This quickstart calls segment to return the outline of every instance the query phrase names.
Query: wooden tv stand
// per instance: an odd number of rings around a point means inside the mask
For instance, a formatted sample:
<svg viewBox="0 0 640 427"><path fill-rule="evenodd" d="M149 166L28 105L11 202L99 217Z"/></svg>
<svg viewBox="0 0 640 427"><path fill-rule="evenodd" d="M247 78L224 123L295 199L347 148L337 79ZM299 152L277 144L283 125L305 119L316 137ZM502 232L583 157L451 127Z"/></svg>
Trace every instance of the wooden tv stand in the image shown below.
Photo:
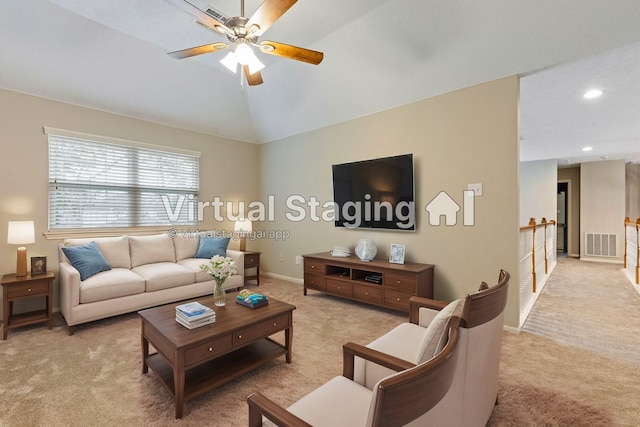
<svg viewBox="0 0 640 427"><path fill-rule="evenodd" d="M433 299L434 293L434 265L416 263L394 264L384 260L373 260L369 262L362 261L355 256L343 257L333 257L328 253L304 254L304 295L307 295L307 289L316 290L337 296L371 304L409 312L409 298L414 295ZM380 277L380 284L364 279L369 276L375 276Z"/></svg>

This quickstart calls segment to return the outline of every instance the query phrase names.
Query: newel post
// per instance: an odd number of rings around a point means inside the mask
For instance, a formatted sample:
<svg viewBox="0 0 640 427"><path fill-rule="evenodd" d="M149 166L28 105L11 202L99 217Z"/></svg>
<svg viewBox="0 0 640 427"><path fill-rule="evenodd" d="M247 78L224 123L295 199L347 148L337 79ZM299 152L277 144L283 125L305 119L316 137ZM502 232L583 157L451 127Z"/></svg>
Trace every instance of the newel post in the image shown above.
<svg viewBox="0 0 640 427"><path fill-rule="evenodd" d="M536 238L535 240L536 227L536 223L535 218L530 218L529 225L530 226L532 226L533 235L532 242L532 289L533 293L535 293L537 288L536 281L536 275L535 252L535 246Z"/></svg>

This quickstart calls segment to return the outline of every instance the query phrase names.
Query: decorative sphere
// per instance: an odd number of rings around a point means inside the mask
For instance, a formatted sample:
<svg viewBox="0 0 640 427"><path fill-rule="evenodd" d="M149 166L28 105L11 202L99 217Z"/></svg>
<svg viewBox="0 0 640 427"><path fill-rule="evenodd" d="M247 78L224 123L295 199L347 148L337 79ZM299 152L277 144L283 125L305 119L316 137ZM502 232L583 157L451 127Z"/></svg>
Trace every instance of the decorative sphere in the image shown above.
<svg viewBox="0 0 640 427"><path fill-rule="evenodd" d="M376 245L374 241L368 238L361 238L358 243L355 249L356 255L363 261L370 261L374 259L377 253L377 249Z"/></svg>

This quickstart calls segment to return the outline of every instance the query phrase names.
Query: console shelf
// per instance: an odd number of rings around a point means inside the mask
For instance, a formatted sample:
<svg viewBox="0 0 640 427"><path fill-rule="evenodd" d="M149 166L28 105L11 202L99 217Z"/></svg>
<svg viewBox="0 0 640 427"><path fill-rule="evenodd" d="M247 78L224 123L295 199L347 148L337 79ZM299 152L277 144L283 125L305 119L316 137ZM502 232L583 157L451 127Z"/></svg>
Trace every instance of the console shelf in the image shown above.
<svg viewBox="0 0 640 427"><path fill-rule="evenodd" d="M384 260L361 261L356 256L342 257L333 257L328 253L304 254L304 296L310 289L362 302L403 311L409 311L409 298L414 295L433 299L434 293L434 265L416 263L394 264ZM374 276L379 278L380 283L364 279L370 276Z"/></svg>

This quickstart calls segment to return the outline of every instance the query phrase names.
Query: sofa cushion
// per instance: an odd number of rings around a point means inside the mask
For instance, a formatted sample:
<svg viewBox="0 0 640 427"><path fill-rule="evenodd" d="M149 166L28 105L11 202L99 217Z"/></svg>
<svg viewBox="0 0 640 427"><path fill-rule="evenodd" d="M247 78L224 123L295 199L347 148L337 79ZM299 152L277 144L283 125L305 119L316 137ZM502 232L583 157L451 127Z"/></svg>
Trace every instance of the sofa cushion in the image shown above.
<svg viewBox="0 0 640 427"><path fill-rule="evenodd" d="M195 273L185 267L173 262L162 262L158 263L141 265L133 268L132 271L141 277L145 280L145 290L148 292L190 284L195 282Z"/></svg>
<svg viewBox="0 0 640 427"><path fill-rule="evenodd" d="M418 352L418 360L414 363L418 364L422 363L430 359L443 349L446 339L446 326L448 321L451 316L458 314L458 309L461 305L462 300L458 299L450 303L438 312L427 328L420 344Z"/></svg>
<svg viewBox="0 0 640 427"><path fill-rule="evenodd" d="M176 261L178 261L189 258L194 258L199 246L199 237L197 233L193 232L194 233L187 233L183 234L179 233L173 240Z"/></svg>
<svg viewBox="0 0 640 427"><path fill-rule="evenodd" d="M340 425L349 426L362 426L366 425L368 415L372 398L372 391L342 376L337 376L332 379L288 407L288 410L313 426L336 426ZM267 422L266 425L274 425ZM317 404L322 401L322 405Z"/></svg>
<svg viewBox="0 0 640 427"><path fill-rule="evenodd" d="M131 268L147 264L166 262L174 262L176 261L173 243L173 239L167 234L158 234L160 235L142 236L130 236L129 242L131 257Z"/></svg>
<svg viewBox="0 0 640 427"><path fill-rule="evenodd" d="M129 269L119 268L115 268L111 270L99 273L80 283L80 303L88 303L132 295L141 293L145 291L145 283L143 279Z"/></svg>
<svg viewBox="0 0 640 427"><path fill-rule="evenodd" d="M231 238L207 237L202 236L199 241L199 247L197 252L194 258L205 258L210 259L215 255L226 256L226 252L230 239Z"/></svg>
<svg viewBox="0 0 640 427"><path fill-rule="evenodd" d="M178 261L179 265L183 266L189 270L194 272L196 282L203 282L213 280L212 276L205 270L200 269L200 265L205 264L207 261L201 258L189 258Z"/></svg>
<svg viewBox="0 0 640 427"><path fill-rule="evenodd" d="M62 250L69 261L75 269L79 272L81 282L100 272L111 270L111 267L103 256L95 242L91 242L85 245L69 247L63 247Z"/></svg>
<svg viewBox="0 0 640 427"><path fill-rule="evenodd" d="M108 264L113 268L124 268L131 269L131 264L129 246L128 236L120 236L118 237L82 238L74 239L67 239L64 241L65 247L86 245L94 240Z"/></svg>

